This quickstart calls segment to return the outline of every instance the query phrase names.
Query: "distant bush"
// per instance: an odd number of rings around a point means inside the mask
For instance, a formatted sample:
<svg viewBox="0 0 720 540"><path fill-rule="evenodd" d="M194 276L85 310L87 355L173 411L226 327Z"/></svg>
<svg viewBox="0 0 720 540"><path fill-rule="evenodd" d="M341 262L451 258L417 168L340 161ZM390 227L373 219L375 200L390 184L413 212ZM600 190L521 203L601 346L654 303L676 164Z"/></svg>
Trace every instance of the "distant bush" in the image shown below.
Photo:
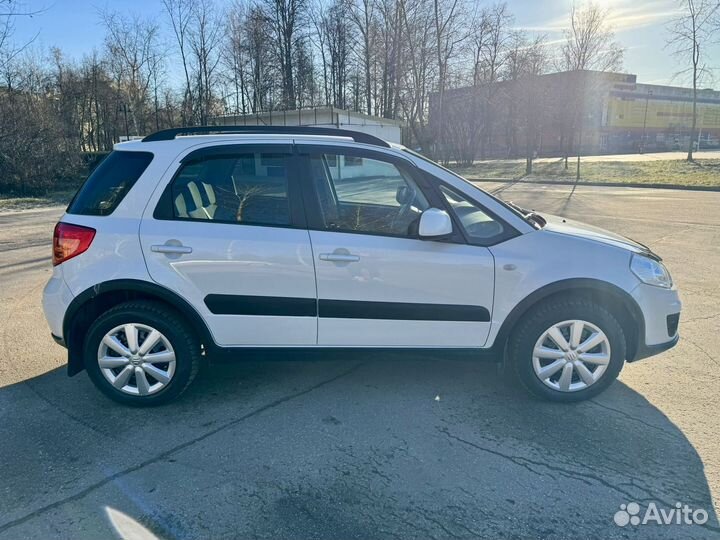
<svg viewBox="0 0 720 540"><path fill-rule="evenodd" d="M82 166L79 154L71 148L63 134L48 101L37 99L32 95L15 91L3 90L0 100L0 116L2 120L2 128L0 132L0 192L27 195L43 193L57 184L78 176L81 172Z"/></svg>

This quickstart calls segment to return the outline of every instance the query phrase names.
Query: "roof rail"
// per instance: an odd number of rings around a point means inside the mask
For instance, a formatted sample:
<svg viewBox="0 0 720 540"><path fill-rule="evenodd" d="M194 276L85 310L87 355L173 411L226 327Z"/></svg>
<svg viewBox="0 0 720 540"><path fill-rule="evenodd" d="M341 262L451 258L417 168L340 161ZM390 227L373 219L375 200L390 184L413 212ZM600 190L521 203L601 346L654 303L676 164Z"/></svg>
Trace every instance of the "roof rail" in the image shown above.
<svg viewBox="0 0 720 540"><path fill-rule="evenodd" d="M356 142L385 147L391 147L387 142L375 136L361 132L327 127L303 126L206 126L175 128L158 131L143 138L141 142L151 142L173 140L179 135L222 134L275 134L298 135L314 135L344 137L352 138Z"/></svg>

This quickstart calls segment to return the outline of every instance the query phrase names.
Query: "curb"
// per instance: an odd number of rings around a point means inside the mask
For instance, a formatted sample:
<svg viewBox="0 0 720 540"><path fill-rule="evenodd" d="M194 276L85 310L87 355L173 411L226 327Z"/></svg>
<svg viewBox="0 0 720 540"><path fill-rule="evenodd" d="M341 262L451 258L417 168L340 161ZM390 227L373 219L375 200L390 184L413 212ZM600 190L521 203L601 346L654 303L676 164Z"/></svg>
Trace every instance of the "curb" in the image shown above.
<svg viewBox="0 0 720 540"><path fill-rule="evenodd" d="M576 186L615 187L642 188L699 191L720 192L720 186L700 186L673 184L651 183L620 183L606 182L580 181ZM535 180L512 179L500 178L496 179L484 178L468 178L467 180L471 182L475 182L525 184L552 185L563 185L572 186L576 185L575 181Z"/></svg>

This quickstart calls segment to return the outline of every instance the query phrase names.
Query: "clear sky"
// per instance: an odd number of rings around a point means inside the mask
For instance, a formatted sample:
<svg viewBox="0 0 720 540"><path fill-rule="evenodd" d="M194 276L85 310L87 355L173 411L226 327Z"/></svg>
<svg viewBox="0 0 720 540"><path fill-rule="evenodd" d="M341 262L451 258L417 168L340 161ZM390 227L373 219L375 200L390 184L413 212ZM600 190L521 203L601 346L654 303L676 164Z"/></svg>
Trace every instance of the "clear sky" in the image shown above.
<svg viewBox="0 0 720 540"><path fill-rule="evenodd" d="M162 17L162 0L21 0L27 10L43 9L42 13L30 18L18 18L16 25L16 40L21 41L37 36L34 45L39 50L45 50L51 46L58 46L69 56L79 58L94 48L101 49L104 32L99 22L98 10L105 8L155 17ZM673 79L673 74L678 71L678 63L664 47L667 37L666 26L678 4L676 0L607 0L600 2L610 9L616 33L616 38L625 49L625 71L637 74L639 82L661 84L685 85L687 80ZM515 17L515 26L525 28L547 35L551 42L562 39L562 28L567 25L570 0L508 0L507 4ZM720 44L716 44L707 56L720 77ZM719 87L717 80L705 85ZM230 0L216 0L220 4Z"/></svg>

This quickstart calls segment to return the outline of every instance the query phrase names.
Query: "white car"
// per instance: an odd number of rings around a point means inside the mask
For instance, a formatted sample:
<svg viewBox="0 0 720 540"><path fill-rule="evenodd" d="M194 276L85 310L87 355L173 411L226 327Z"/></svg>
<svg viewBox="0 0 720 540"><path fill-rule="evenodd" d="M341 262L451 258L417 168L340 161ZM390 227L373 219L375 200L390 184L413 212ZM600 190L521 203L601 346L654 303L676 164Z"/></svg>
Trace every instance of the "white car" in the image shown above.
<svg viewBox="0 0 720 540"><path fill-rule="evenodd" d="M84 183L54 231L53 274L44 291L44 310L54 339L68 349L68 371L71 376L85 369L93 381L107 396L125 404L150 405L174 399L191 383L204 357L229 352L240 358L247 349L284 348L289 356L296 349L400 349L465 350L475 357L507 362L525 387L538 396L559 401L576 401L596 395L614 381L624 364L675 346L681 305L675 286L661 259L644 246L612 233L557 217L530 212L504 202L410 150L366 134L326 128L213 127L166 130L137 141L120 143Z"/></svg>

